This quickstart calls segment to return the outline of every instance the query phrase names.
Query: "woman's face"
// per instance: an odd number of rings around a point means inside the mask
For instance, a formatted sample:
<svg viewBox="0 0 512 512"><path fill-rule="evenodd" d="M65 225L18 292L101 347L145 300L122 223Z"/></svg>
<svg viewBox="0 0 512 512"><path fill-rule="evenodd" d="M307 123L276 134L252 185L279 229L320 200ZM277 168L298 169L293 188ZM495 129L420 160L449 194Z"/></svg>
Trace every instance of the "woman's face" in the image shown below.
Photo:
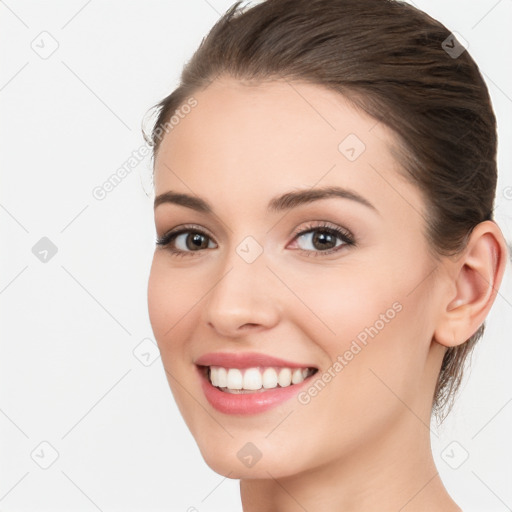
<svg viewBox="0 0 512 512"><path fill-rule="evenodd" d="M398 165L389 152L394 140L390 130L351 106L342 96L318 86L280 81L250 86L224 77L197 94L163 139L155 162L156 236L181 231L155 250L148 286L149 315L170 386L180 410L210 468L234 478L284 477L331 463L356 459L361 463L411 432L427 433L432 396L444 349L432 341L441 290L424 233L425 205L418 190L400 176ZM209 381L210 366L214 385Z"/></svg>

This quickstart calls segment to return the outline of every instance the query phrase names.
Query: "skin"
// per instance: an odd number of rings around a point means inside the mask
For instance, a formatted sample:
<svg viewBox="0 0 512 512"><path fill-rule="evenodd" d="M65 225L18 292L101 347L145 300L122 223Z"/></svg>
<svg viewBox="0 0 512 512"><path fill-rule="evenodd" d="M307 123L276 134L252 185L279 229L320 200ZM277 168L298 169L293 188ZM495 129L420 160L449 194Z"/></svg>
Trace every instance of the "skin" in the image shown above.
<svg viewBox="0 0 512 512"><path fill-rule="evenodd" d="M191 223L207 233L206 248L177 257L166 246L155 249L148 285L148 304L151 323L174 398L207 464L217 473L239 479L244 512L313 510L334 511L459 511L440 480L432 457L429 427L433 394L445 348L466 341L483 322L495 298L504 271L506 246L497 224L487 221L475 227L465 252L457 258L434 258L424 235L426 205L419 190L403 178L390 150L396 139L390 130L355 108L340 95L316 85L281 81L247 84L223 76L194 95L198 104L164 137L155 160L155 196L171 190L201 197L211 205L215 214L201 213L181 205L165 203L155 208L155 224L158 237L183 224ZM238 417L213 410L202 392L193 361L206 352L259 352L316 366L322 376L365 328L372 325L396 303L402 308L306 405L293 398L265 413ZM319 188L332 185L349 188L367 199L377 211L352 200L334 197L303 204L287 211L267 212L267 203L275 196L299 189ZM324 255L310 234L298 239L292 233L318 226L323 220L352 232L356 245L338 245L339 251ZM352 132L367 146L357 159L351 162L337 147ZM248 235L254 238L264 252L249 264L235 250ZM247 468L236 454L249 441L263 454L255 465ZM184 234L177 246L186 251Z"/></svg>

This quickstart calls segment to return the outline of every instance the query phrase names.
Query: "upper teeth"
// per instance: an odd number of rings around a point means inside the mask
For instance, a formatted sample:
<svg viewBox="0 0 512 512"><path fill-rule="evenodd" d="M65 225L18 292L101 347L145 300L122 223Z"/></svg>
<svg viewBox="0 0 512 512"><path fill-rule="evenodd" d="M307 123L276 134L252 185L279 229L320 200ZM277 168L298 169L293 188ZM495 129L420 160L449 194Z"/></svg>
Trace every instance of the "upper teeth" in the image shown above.
<svg viewBox="0 0 512 512"><path fill-rule="evenodd" d="M277 386L284 387L300 383L311 374L315 370L307 368L287 368L283 367L279 368L269 367L264 368L256 367L243 370L235 368L227 368L215 366L210 366L209 377L212 384L214 386L231 390L254 390L276 388Z"/></svg>

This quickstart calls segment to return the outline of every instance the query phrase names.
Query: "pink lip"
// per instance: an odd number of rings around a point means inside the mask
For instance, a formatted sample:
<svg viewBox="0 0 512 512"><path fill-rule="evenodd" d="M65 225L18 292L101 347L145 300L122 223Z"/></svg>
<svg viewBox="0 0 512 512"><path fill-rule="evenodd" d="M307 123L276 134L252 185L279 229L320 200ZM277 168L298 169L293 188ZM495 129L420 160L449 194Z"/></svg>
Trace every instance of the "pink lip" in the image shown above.
<svg viewBox="0 0 512 512"><path fill-rule="evenodd" d="M248 394L233 394L221 391L212 385L202 368L198 367L202 388L209 403L218 411L226 414L239 415L248 415L260 413L268 410L280 404L296 395L305 385L309 385L310 377L299 384L291 385L287 387L270 389L262 392L256 392Z"/></svg>
<svg viewBox="0 0 512 512"><path fill-rule="evenodd" d="M281 388L275 388L264 391L245 394L233 394L221 391L212 385L207 376L204 367L209 366L221 366L227 368L271 367L307 368L312 366L295 363L263 354L251 353L234 354L230 353L211 353L202 356L195 361L201 381L201 386L209 403L218 411L226 414L239 415L248 415L260 413L275 407L298 394L303 387L309 385L311 376L300 383Z"/></svg>
<svg viewBox="0 0 512 512"><path fill-rule="evenodd" d="M239 368L239 369L255 367L268 367L272 366L277 367L304 368L313 367L312 365L293 362L259 353L226 353L218 352L205 354L198 358L195 362L196 365L205 366L219 366L227 368Z"/></svg>

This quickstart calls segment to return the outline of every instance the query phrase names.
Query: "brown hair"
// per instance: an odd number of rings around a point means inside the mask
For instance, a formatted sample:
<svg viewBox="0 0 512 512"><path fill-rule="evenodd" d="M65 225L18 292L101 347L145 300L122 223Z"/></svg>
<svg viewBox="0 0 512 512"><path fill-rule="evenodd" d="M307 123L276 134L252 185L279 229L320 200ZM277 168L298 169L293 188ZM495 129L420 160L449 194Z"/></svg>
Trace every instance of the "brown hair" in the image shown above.
<svg viewBox="0 0 512 512"><path fill-rule="evenodd" d="M497 179L496 156L497 145L496 122L487 88L475 62L444 25L409 4L396 0L266 0L247 9L236 2L214 25L182 72L180 85L157 105L157 117L150 140L156 155L165 125L173 115L195 92L204 88L219 75L227 75L243 81L256 82L277 79L295 80L320 85L340 93L365 112L392 129L398 138L399 150L393 154L407 171L406 176L422 193L428 207L425 220L426 236L434 257L458 255L464 249L469 235L478 222L493 220L493 204ZM433 410L441 417L440 411L448 404L448 409L460 384L465 360L485 330L483 324L465 343L446 350L433 399Z"/></svg>

